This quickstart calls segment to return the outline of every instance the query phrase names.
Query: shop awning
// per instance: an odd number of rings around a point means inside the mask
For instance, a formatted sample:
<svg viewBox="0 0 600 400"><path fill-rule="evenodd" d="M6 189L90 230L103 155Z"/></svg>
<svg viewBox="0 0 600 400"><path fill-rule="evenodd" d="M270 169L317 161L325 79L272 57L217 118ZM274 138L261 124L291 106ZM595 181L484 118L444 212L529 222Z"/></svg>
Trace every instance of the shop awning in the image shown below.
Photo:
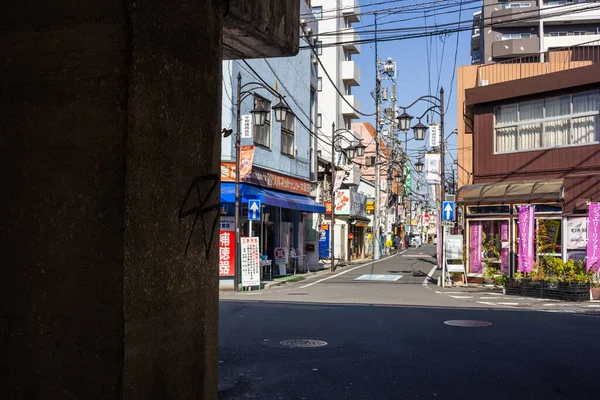
<svg viewBox="0 0 600 400"><path fill-rule="evenodd" d="M564 196L564 183L563 179L554 179L550 180L533 181L515 182L504 182L498 183L470 185L460 188L457 194L457 201L461 203L475 203L496 204L540 202L557 201L561 201Z"/></svg>
<svg viewBox="0 0 600 400"><path fill-rule="evenodd" d="M243 203L247 203L249 199L259 199L263 204L306 212L325 213L325 206L318 203L309 197L287 193L280 192L247 184L240 184L240 194ZM220 203L235 203L235 183L221 182Z"/></svg>
<svg viewBox="0 0 600 400"><path fill-rule="evenodd" d="M358 227L367 227L368 225L371 221L369 218L357 216L352 216L354 217L350 217L353 219L352 224Z"/></svg>

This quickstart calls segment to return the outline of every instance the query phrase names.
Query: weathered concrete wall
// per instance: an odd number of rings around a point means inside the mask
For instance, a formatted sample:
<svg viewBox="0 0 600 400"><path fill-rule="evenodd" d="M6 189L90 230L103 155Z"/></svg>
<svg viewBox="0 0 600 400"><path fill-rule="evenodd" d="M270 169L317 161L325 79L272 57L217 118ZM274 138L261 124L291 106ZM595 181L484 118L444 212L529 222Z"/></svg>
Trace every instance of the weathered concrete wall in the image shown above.
<svg viewBox="0 0 600 400"><path fill-rule="evenodd" d="M195 177L218 172L220 98L222 1L210 0L200 2L168 1L131 2L122 0L58 1L38 0L5 3L0 18L0 143L2 191L0 198L0 373L3 377L0 398L86 399L217 398L217 287L215 210L198 217L186 257L186 245L196 214L178 220L181 204ZM199 190L205 206L218 203L216 190L209 195L203 183ZM195 191L183 210L199 205Z"/></svg>
<svg viewBox="0 0 600 400"><path fill-rule="evenodd" d="M132 9L133 35L133 49L129 108L126 171L125 292L125 352L124 391L126 399L166 398L171 399L215 399L217 383L218 293L218 227L221 97L221 12L217 9L221 1L150 0L136 3ZM196 207L216 206L212 211L197 213L178 219L181 206L184 213ZM195 178L213 173L215 178L194 183ZM190 196L183 202L188 188L192 188ZM186 256L187 241L193 231Z"/></svg>
<svg viewBox="0 0 600 400"><path fill-rule="evenodd" d="M125 151L127 124L128 39L125 10L121 1L96 0L83 2L40 1L4 3L0 19L0 141L2 194L0 198L0 350L1 399L21 398L120 398L122 389L124 209Z"/></svg>

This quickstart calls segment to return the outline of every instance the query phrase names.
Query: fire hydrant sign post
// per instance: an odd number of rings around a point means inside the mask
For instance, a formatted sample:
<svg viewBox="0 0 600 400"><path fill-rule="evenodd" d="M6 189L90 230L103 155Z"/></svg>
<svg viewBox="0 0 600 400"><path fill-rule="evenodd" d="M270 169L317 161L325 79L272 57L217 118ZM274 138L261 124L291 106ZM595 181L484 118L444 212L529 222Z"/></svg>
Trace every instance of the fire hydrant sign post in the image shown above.
<svg viewBox="0 0 600 400"><path fill-rule="evenodd" d="M259 237L243 237L241 240L241 273L242 287L260 286L260 270L259 247Z"/></svg>

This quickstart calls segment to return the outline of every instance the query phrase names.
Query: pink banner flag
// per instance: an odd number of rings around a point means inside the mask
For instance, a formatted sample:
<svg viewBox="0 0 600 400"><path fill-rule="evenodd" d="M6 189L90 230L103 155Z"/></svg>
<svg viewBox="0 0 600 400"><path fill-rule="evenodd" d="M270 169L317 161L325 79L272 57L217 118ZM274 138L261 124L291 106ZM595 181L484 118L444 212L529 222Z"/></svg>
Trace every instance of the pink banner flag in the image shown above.
<svg viewBox="0 0 600 400"><path fill-rule="evenodd" d="M478 274L482 273L482 226L481 222L474 222L476 221L470 223L470 250L471 272Z"/></svg>
<svg viewBox="0 0 600 400"><path fill-rule="evenodd" d="M502 243L508 243L509 235L508 228L509 230L508 221L500 221L500 229L501 233L500 237L501 253L500 252L501 260L501 271L504 275L509 273L509 248Z"/></svg>
<svg viewBox="0 0 600 400"><path fill-rule="evenodd" d="M519 206L519 243L518 248L519 252L518 257L518 269L522 272L529 272L533 269L535 261L534 230L534 206Z"/></svg>
<svg viewBox="0 0 600 400"><path fill-rule="evenodd" d="M597 273L600 269L599 258L600 260L600 203L592 203L589 205L587 235L587 252L586 273L591 269Z"/></svg>

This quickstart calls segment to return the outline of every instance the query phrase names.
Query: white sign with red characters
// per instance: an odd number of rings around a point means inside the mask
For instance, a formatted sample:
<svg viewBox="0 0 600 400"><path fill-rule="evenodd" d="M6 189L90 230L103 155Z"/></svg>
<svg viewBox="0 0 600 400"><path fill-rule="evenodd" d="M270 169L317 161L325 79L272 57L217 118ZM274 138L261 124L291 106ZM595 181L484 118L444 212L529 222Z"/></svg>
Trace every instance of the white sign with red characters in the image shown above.
<svg viewBox="0 0 600 400"><path fill-rule="evenodd" d="M277 247L279 248L276 248L274 253L275 257L275 261L276 265L284 265L288 263L288 256L287 249L282 247Z"/></svg>
<svg viewBox="0 0 600 400"><path fill-rule="evenodd" d="M234 276L235 254L235 232L230 231L226 231L220 230L219 251L219 276Z"/></svg>
<svg viewBox="0 0 600 400"><path fill-rule="evenodd" d="M251 286L260 286L260 269L259 246L259 237L243 237L241 240L241 270L242 286L246 287Z"/></svg>

